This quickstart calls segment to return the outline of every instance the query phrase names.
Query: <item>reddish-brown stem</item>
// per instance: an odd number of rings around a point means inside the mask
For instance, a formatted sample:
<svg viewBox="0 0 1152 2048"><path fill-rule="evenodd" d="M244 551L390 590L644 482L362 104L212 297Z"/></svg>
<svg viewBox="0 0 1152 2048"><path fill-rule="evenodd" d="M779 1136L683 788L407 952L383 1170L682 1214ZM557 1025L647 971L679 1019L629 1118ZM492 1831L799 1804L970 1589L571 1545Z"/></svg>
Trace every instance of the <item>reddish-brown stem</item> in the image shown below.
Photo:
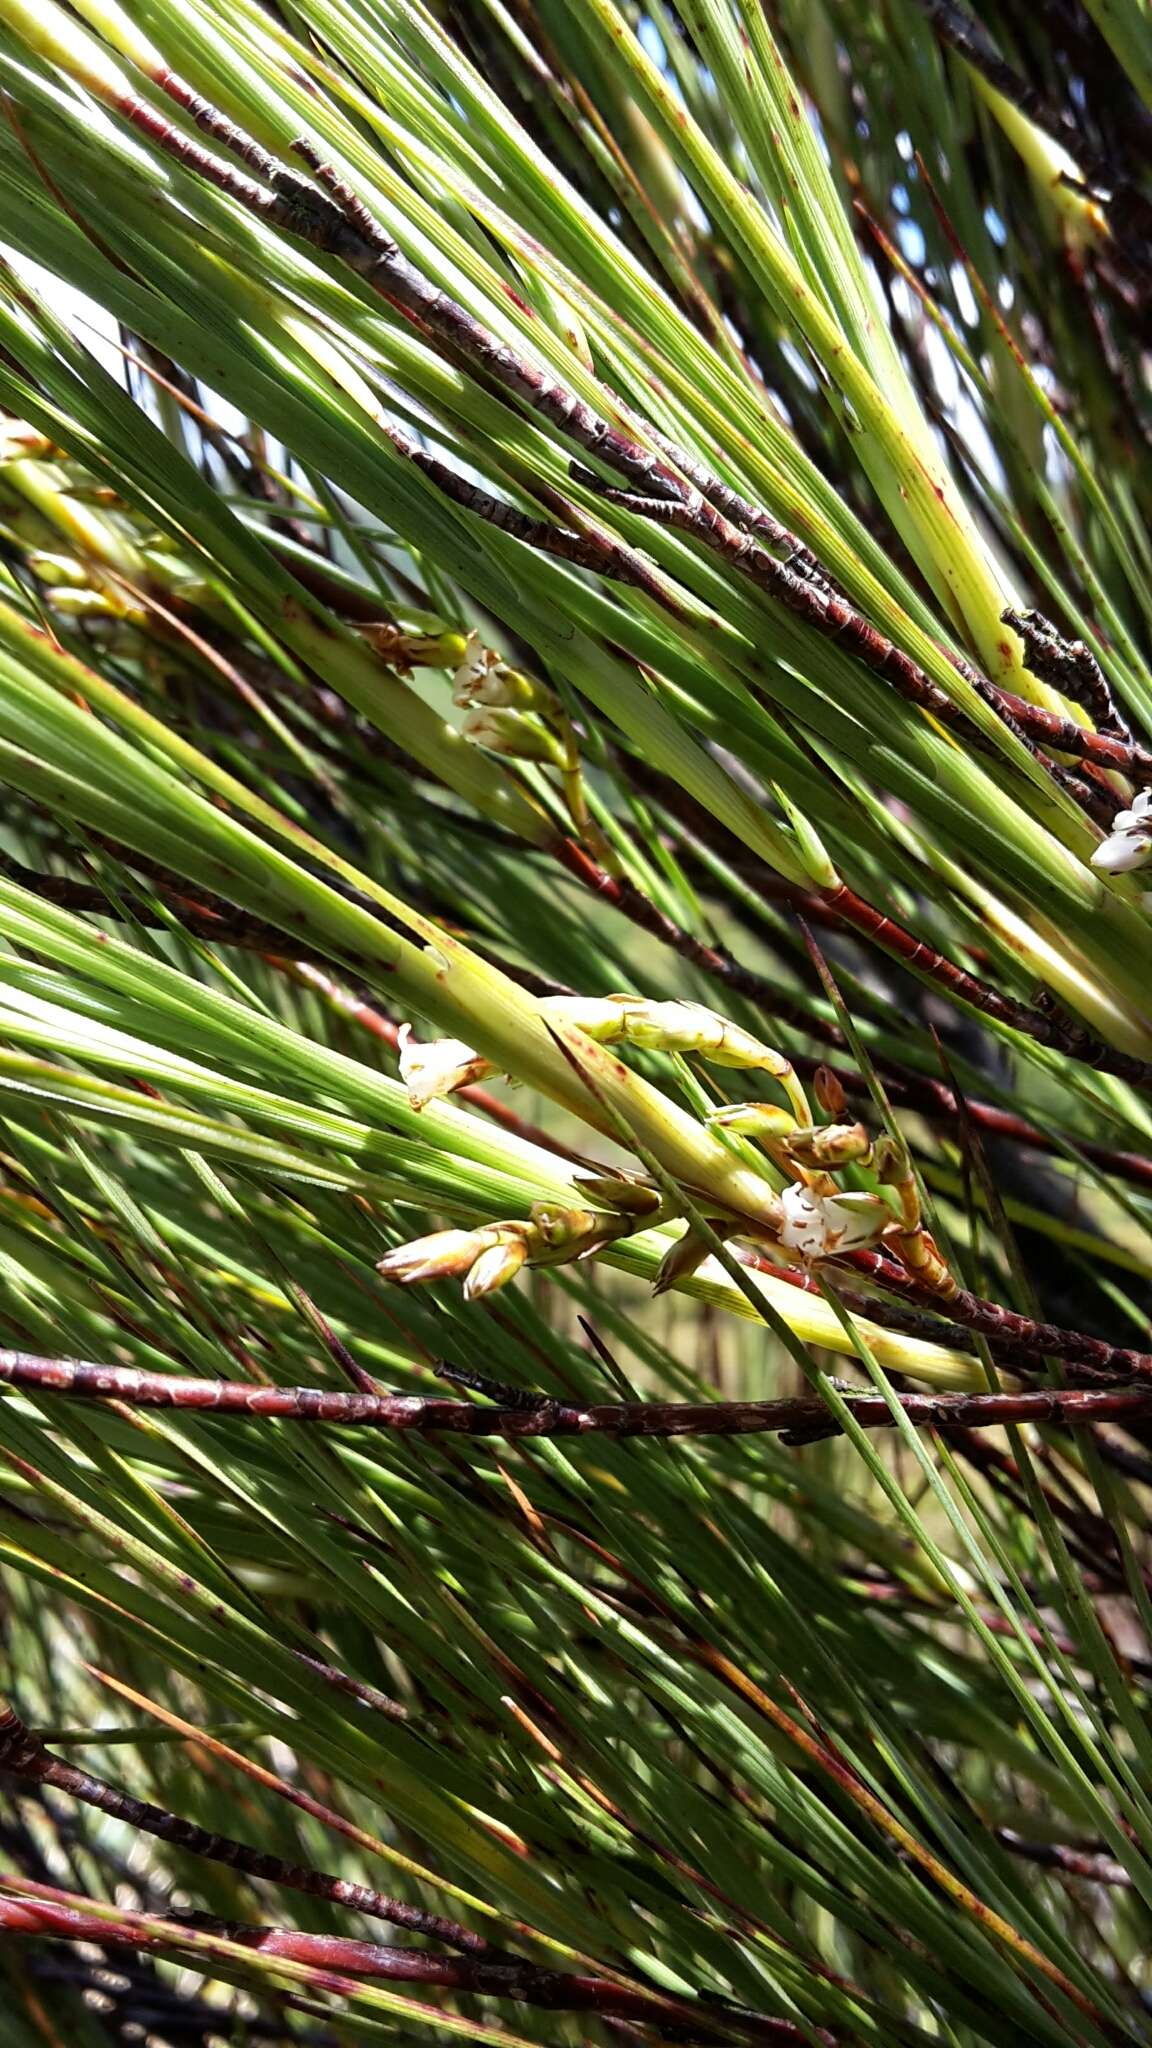
<svg viewBox="0 0 1152 2048"><path fill-rule="evenodd" d="M142 1832L249 1876L314 1896L442 1942L469 1954L499 1954L483 1937L449 1919L379 1893L375 1889L261 1852L120 1790L54 1755L26 1725L7 1702L0 1701L0 1771L58 1790Z"/></svg>
<svg viewBox="0 0 1152 2048"><path fill-rule="evenodd" d="M791 906L807 916L809 907L873 942L959 1003L999 1024L1136 1085L1152 1081L1152 1065L1098 1041L1070 1019L1040 1011L1007 996L956 964L843 884L810 897L803 890L788 890ZM773 983L678 926L626 878L609 875L581 848L569 840L555 849L563 864L604 900L715 979L775 1012L780 1008L779 992Z"/></svg>
<svg viewBox="0 0 1152 2048"><path fill-rule="evenodd" d="M1131 744L1132 736L1097 660L1083 641L1066 641L1038 611L1021 611L1009 607L1003 611L1000 618L1024 640L1027 666L1032 673L1055 688L1061 695L1085 708L1099 730Z"/></svg>
<svg viewBox="0 0 1152 2048"><path fill-rule="evenodd" d="M1032 704L1010 692L991 686L999 704L1007 709L1030 738L1056 751L1066 753L1137 780L1152 777L1152 750L1134 741L1130 742L1083 726L1071 718Z"/></svg>
<svg viewBox="0 0 1152 2048"><path fill-rule="evenodd" d="M397 453L413 463L452 502L538 551L602 575L614 581L649 591L661 603L673 601L651 563L616 539L593 532L580 533L522 511L461 474L391 423L382 427Z"/></svg>
<svg viewBox="0 0 1152 2048"><path fill-rule="evenodd" d="M962 1289L947 1301L948 1315L972 1331L986 1336L991 1344L1015 1347L1016 1362L1030 1355L1034 1369L1039 1369L1045 1357L1059 1358L1089 1378L1113 1381L1152 1380L1152 1355L1096 1339L1087 1334L1037 1321Z"/></svg>
<svg viewBox="0 0 1152 2048"><path fill-rule="evenodd" d="M779 1009L779 992L768 978L744 966L723 950L695 937L666 914L626 876L609 874L577 843L570 839L558 843L552 850L562 865L582 884L636 925L713 979L773 1012ZM804 904L809 899L797 891L797 899Z"/></svg>
<svg viewBox="0 0 1152 2048"><path fill-rule="evenodd" d="M215 1935L258 1954L298 1962L317 1974L324 1989L350 1990L367 1978L496 1998L555 2012L582 2012L631 2018L662 2031L671 2029L697 2040L717 2041L734 2035L795 2048L813 2036L790 2022L715 2001L705 2006L690 1998L676 1998L606 1977L549 1970L526 1962L439 1955L351 1939L270 1927L203 1921L190 1923L120 1911L113 1917L96 1902L2 1872L0 1882L14 1897L0 1898L0 1930L8 1934L100 1942L101 1946L196 1951L197 1934ZM832 2037L819 2029L814 2038L832 2048Z"/></svg>
<svg viewBox="0 0 1152 2048"><path fill-rule="evenodd" d="M325 190L284 167L173 72L165 68L154 81L209 134L264 181L259 185L185 136L146 102L131 94L118 102L118 112L159 150L220 189L256 217L267 220L342 261L435 339L475 360L493 380L637 487L659 496L684 490L662 457L639 445L540 367L492 335L465 308L423 276L304 137L295 146Z"/></svg>
<svg viewBox="0 0 1152 2048"><path fill-rule="evenodd" d="M905 929L843 884L825 893L823 901L849 925L957 1001L994 1022L1068 1055L1099 1071L1112 1074L1135 1085L1147 1086L1152 1079L1152 1064L1099 1041L1071 1019L1032 1008L1005 995L948 959L941 951Z"/></svg>
<svg viewBox="0 0 1152 2048"><path fill-rule="evenodd" d="M620 1437L728 1436L779 1432L796 1442L837 1432L838 1424L819 1398L801 1397L758 1402L637 1402L582 1405L545 1398L534 1404L489 1407L432 1396L353 1393L306 1386L288 1387L190 1377L2 1350L0 1354L0 1382L48 1394L121 1403L128 1407L174 1409L300 1422L375 1427L407 1433L446 1433L509 1439L593 1435ZM1152 1356L1121 1354L1139 1362L1143 1383L987 1394L906 1394L898 1397L904 1413L918 1428L970 1429L1030 1421L1082 1426L1105 1420L1142 1419L1152 1413ZM852 1415L865 1428L892 1427L892 1411L878 1395L851 1393ZM979 1303L978 1308L1023 1324L993 1304Z"/></svg>
<svg viewBox="0 0 1152 2048"><path fill-rule="evenodd" d="M306 138L295 144L324 190L320 191L277 161L167 68L155 81L198 125L265 181L267 191L188 139L144 102L132 96L119 106L124 119L147 134L156 147L223 190L241 205L338 258L441 344L477 363L486 374L626 480L634 509L679 525L731 557L818 630L845 642L870 667L934 715L953 722L957 714L948 696L831 586L814 555L778 521L708 472L700 461L651 432L661 454L641 446L534 363L494 337L466 309L423 276ZM401 432L390 427L392 443L460 504L549 552L654 592L666 604L671 596L641 556L603 536L576 534L521 513L468 482ZM1030 730L1014 701L951 655L954 665L997 707L1018 738L1030 745ZM1067 785L1078 802L1092 802L1095 794L1081 783ZM755 536L788 551L787 562L776 562ZM1063 770L1049 763L1057 779L1065 779Z"/></svg>
<svg viewBox="0 0 1152 2048"><path fill-rule="evenodd" d="M638 515L683 532L721 556L824 638L843 645L869 670L898 691L901 696L942 723L968 727L972 743L983 748L988 744L940 685L856 609L842 593L827 582L796 573L790 562L780 562L757 542L754 534L731 523L711 501L640 497L633 492L602 484L594 475L573 464L578 479L610 501ZM1097 790L1039 753L1031 737L1015 716L1006 695L951 651L947 658L960 676L994 709L1026 751L1039 758L1052 778L1105 825L1112 808L1107 791Z"/></svg>

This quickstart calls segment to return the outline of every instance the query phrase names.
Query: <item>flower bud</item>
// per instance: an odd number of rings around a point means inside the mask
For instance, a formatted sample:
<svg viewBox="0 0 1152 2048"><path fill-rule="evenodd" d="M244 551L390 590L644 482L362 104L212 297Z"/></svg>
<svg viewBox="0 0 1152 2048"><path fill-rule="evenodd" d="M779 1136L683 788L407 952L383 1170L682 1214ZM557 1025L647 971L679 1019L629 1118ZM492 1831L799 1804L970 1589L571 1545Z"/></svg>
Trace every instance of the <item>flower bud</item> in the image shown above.
<svg viewBox="0 0 1152 2048"><path fill-rule="evenodd" d="M542 1245L550 1249L560 1249L587 1235L591 1226L603 1219L599 1212L582 1208L559 1207L548 1201L542 1201L532 1204L531 1221Z"/></svg>
<svg viewBox="0 0 1152 2048"><path fill-rule="evenodd" d="M710 1255L710 1245L689 1226L665 1254L657 1273L653 1290L655 1295L662 1294L693 1275Z"/></svg>
<svg viewBox="0 0 1152 2048"><path fill-rule="evenodd" d="M909 1179L911 1172L910 1158L902 1142L890 1133L885 1133L875 1143L875 1163L877 1175L883 1184L896 1185Z"/></svg>
<svg viewBox="0 0 1152 2048"><path fill-rule="evenodd" d="M41 583L49 587L85 588L90 586L93 580L88 567L78 559L61 553L45 550L30 550L25 558L28 567Z"/></svg>
<svg viewBox="0 0 1152 2048"><path fill-rule="evenodd" d="M400 674L407 674L414 668L454 668L462 658L467 644L462 634L450 631L432 635L409 631L392 620L366 623L360 630L362 637L379 657Z"/></svg>
<svg viewBox="0 0 1152 2048"><path fill-rule="evenodd" d="M531 1255L534 1263L559 1263L585 1260L631 1230L635 1219L625 1214L578 1208L559 1208L548 1202L536 1202L530 1211L532 1236Z"/></svg>
<svg viewBox="0 0 1152 2048"><path fill-rule="evenodd" d="M594 1201L609 1209L632 1216L653 1216L662 1206L661 1196L657 1190L645 1185L619 1177L578 1173L575 1177L578 1187Z"/></svg>
<svg viewBox="0 0 1152 2048"><path fill-rule="evenodd" d="M376 1270L385 1281L404 1286L466 1275L492 1242L492 1229L471 1231L448 1229L427 1235L390 1251L377 1263Z"/></svg>
<svg viewBox="0 0 1152 2048"><path fill-rule="evenodd" d="M799 1130L796 1118L786 1109L769 1103L746 1102L724 1105L709 1112L707 1120L710 1125L754 1139L786 1140Z"/></svg>
<svg viewBox="0 0 1152 2048"><path fill-rule="evenodd" d="M872 1152L872 1138L863 1123L856 1122L848 1124L833 1124L806 1130L799 1130L787 1142L786 1148L789 1158L803 1167L833 1169L855 1162L864 1162Z"/></svg>
<svg viewBox="0 0 1152 2048"><path fill-rule="evenodd" d="M558 767L566 765L567 756L560 740L536 713L520 711L504 705L482 704L467 714L461 728L464 737L472 743L511 758L535 761Z"/></svg>
<svg viewBox="0 0 1152 2048"><path fill-rule="evenodd" d="M454 690L454 702L484 707L508 707L522 711L556 709L557 701L545 685L502 662L492 666L481 679L469 687L467 697Z"/></svg>
<svg viewBox="0 0 1152 2048"><path fill-rule="evenodd" d="M466 1301L471 1302L481 1299L505 1286L515 1278L528 1258L528 1246L522 1235L503 1239L484 1250L472 1266L464 1280L463 1293Z"/></svg>
<svg viewBox="0 0 1152 2048"><path fill-rule="evenodd" d="M813 1092L817 1105L825 1115L832 1119L842 1118L847 1108L847 1095L839 1078L831 1068L823 1064L817 1068L813 1080Z"/></svg>

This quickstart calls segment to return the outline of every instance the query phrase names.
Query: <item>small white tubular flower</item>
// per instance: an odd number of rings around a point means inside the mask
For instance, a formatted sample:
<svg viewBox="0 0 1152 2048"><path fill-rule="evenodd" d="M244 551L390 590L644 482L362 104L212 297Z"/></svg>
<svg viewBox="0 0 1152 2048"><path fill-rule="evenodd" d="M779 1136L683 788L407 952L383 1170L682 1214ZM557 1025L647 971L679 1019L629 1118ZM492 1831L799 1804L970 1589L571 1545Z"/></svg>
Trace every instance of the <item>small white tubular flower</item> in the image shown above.
<svg viewBox="0 0 1152 2048"><path fill-rule="evenodd" d="M490 1075L496 1070L491 1063L461 1040L445 1039L424 1043L415 1040L410 1024L400 1026L398 1041L400 1077L406 1087L411 1105L416 1110L422 1109L429 1101Z"/></svg>
<svg viewBox="0 0 1152 2048"><path fill-rule="evenodd" d="M1091 856L1091 865L1098 870L1110 874L1126 873L1137 869L1146 863L1152 853L1152 835L1146 830L1123 829L1114 832L1095 848Z"/></svg>
<svg viewBox="0 0 1152 2048"><path fill-rule="evenodd" d="M1137 794L1130 807L1117 813L1113 819L1110 835L1091 853L1091 865L1101 872L1113 874L1127 873L1144 865L1152 853L1152 789L1144 789Z"/></svg>
<svg viewBox="0 0 1152 2048"><path fill-rule="evenodd" d="M504 665L496 651L484 646L478 633L473 630L468 635L464 651L453 677L453 698L455 703L462 706L478 700L489 672Z"/></svg>
<svg viewBox="0 0 1152 2048"><path fill-rule="evenodd" d="M780 1244L811 1260L831 1257L875 1243L893 1216L881 1196L851 1192L822 1197L798 1182L784 1189L780 1197L785 1219L780 1232Z"/></svg>
<svg viewBox="0 0 1152 2048"><path fill-rule="evenodd" d="M532 692L517 685L515 673L502 662L496 661L481 678L471 685L469 697L465 700L456 695L456 703L465 702L480 707L514 708L530 700Z"/></svg>

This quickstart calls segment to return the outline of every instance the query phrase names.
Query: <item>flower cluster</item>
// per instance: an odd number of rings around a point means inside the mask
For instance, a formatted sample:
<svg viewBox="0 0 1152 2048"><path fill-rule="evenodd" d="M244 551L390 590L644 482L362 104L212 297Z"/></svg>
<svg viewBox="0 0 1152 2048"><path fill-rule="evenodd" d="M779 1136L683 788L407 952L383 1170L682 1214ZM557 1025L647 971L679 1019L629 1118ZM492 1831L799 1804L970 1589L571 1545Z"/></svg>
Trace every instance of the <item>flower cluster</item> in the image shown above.
<svg viewBox="0 0 1152 2048"><path fill-rule="evenodd" d="M1152 789L1143 789L1133 800L1131 807L1117 813L1113 820L1110 833L1091 854L1091 865L1104 872L1115 874L1130 872L1145 865L1152 853Z"/></svg>
<svg viewBox="0 0 1152 2048"><path fill-rule="evenodd" d="M560 704L547 686L511 667L495 650L484 645L475 631L469 634L455 670L452 701L468 710L461 731L472 743L512 758L532 760L563 769L568 765L569 750L555 728Z"/></svg>
<svg viewBox="0 0 1152 2048"><path fill-rule="evenodd" d="M767 1072L780 1086L788 1105L755 1101L722 1105L707 1118L714 1131L760 1144L786 1181L773 1224L753 1226L730 1213L710 1217L708 1231L690 1226L667 1251L656 1282L658 1292L683 1282L706 1260L713 1239L770 1241L791 1258L816 1263L881 1245L887 1257L903 1265L924 1290L947 1298L957 1286L922 1220L918 1187L906 1149L897 1135L874 1139L864 1123L848 1120L846 1093L836 1074L822 1067L813 1079L813 1096L826 1121L816 1124L806 1091L788 1059L727 1019L699 1004L617 994L603 997L544 998L541 1013L574 1026L600 1043L699 1055L716 1066ZM445 1231L390 1253L378 1267L384 1277L400 1284L462 1276L466 1298L473 1301L508 1283L523 1266L585 1259L621 1237L670 1215L653 1187L623 1178L582 1180L581 1191L600 1207L563 1209L537 1203L529 1217L466 1231ZM400 1071L414 1108L496 1072L489 1060L461 1040L417 1042L406 1025L400 1036ZM846 1170L871 1169L878 1187L841 1189L834 1176Z"/></svg>

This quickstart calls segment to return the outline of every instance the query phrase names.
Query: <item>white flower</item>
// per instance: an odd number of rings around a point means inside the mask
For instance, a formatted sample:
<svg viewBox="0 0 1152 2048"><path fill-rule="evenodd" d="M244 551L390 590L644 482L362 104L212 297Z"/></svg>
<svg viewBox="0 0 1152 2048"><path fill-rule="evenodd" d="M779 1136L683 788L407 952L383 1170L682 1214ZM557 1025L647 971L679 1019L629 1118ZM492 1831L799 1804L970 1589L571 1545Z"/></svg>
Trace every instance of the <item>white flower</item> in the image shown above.
<svg viewBox="0 0 1152 2048"><path fill-rule="evenodd" d="M463 706L473 702L500 702L501 696L487 694L494 685L498 690L498 678L507 666L496 651L483 645L477 632L471 630L466 641L464 653L454 673L453 686L453 700L458 705Z"/></svg>
<svg viewBox="0 0 1152 2048"><path fill-rule="evenodd" d="M799 1182L784 1189L780 1198L785 1217L779 1240L784 1247L798 1251L804 1259L826 1258L875 1243L892 1216L881 1196L851 1192L821 1197Z"/></svg>
<svg viewBox="0 0 1152 2048"><path fill-rule="evenodd" d="M1152 788L1139 791L1129 809L1119 811L1114 817L1110 834L1094 851L1090 863L1100 871L1114 874L1127 873L1143 865L1152 849Z"/></svg>
<svg viewBox="0 0 1152 2048"><path fill-rule="evenodd" d="M1091 856L1091 866L1103 872L1113 874L1127 873L1144 865L1152 851L1152 837L1147 830L1122 829L1114 832L1095 848Z"/></svg>
<svg viewBox="0 0 1152 2048"><path fill-rule="evenodd" d="M422 1043L413 1038L411 1025L405 1024L400 1027L398 1038L400 1076L407 1090L412 1107L419 1111L431 1100L480 1079L494 1071L491 1063L462 1041L450 1039Z"/></svg>

